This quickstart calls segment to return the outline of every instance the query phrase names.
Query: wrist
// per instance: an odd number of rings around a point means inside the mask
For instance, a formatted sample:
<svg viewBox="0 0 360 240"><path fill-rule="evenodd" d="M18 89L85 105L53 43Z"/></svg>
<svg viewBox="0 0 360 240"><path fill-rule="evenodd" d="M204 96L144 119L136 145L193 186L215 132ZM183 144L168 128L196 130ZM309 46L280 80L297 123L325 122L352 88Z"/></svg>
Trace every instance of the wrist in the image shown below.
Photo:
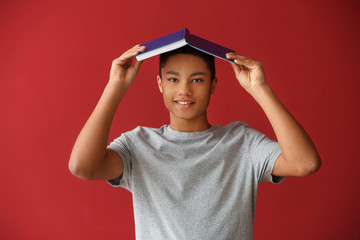
<svg viewBox="0 0 360 240"><path fill-rule="evenodd" d="M270 86L267 84L263 84L258 86L257 86L251 89L251 91L249 91L250 95L259 103L263 101L270 96L274 95L274 93Z"/></svg>
<svg viewBox="0 0 360 240"><path fill-rule="evenodd" d="M281 102L274 92L271 88L270 86L266 86L257 90L255 95L253 96L256 101L260 106L268 117L272 113L277 109L283 108L283 106Z"/></svg>
<svg viewBox="0 0 360 240"><path fill-rule="evenodd" d="M111 79L110 79L105 88L105 90L116 93L118 95L124 95L128 89L130 87L123 82Z"/></svg>
<svg viewBox="0 0 360 240"><path fill-rule="evenodd" d="M108 103L115 103L115 105L118 105L125 94L127 89L121 83L113 82L109 81L105 87L102 96Z"/></svg>

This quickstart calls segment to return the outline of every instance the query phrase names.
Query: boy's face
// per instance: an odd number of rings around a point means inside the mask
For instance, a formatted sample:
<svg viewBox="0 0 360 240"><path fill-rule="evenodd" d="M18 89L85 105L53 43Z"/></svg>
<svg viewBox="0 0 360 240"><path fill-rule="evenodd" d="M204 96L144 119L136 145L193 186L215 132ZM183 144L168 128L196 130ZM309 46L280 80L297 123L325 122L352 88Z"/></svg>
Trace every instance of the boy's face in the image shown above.
<svg viewBox="0 0 360 240"><path fill-rule="evenodd" d="M214 92L216 86L217 80L216 78L212 80L210 71L207 67L205 61L200 57L187 54L178 54L173 56L169 57L164 67L161 69L162 79L158 76L158 84L160 91L163 95L164 102L167 109L169 110L171 122L185 120L196 121L201 124L201 121L207 121L206 112L209 102L211 94Z"/></svg>

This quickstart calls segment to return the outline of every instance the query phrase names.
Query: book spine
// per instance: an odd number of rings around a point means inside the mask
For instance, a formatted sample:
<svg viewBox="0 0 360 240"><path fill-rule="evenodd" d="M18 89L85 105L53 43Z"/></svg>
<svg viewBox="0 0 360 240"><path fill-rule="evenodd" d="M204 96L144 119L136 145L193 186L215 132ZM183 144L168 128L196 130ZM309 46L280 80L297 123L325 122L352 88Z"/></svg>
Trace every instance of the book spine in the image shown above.
<svg viewBox="0 0 360 240"><path fill-rule="evenodd" d="M231 60L230 60L226 58L226 53L234 52L233 50L229 49L217 44L197 36L192 34L190 34L188 41L190 46L191 46L199 50L214 56L230 62L235 62Z"/></svg>
<svg viewBox="0 0 360 240"><path fill-rule="evenodd" d="M190 43L189 44L190 41L190 37L191 39L190 35L191 35L188 29L186 28L184 28L184 38L189 45Z"/></svg>

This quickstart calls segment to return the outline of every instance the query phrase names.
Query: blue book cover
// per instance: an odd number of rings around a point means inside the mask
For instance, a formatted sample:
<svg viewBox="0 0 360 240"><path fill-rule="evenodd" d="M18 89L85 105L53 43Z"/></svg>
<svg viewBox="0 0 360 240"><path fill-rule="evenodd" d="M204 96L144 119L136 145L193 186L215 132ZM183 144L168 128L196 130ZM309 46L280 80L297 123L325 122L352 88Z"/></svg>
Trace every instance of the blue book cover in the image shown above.
<svg viewBox="0 0 360 240"><path fill-rule="evenodd" d="M183 46L188 45L206 53L222 59L230 62L234 61L227 59L225 55L230 52L235 52L232 50L212 42L200 37L194 35L190 33L188 29L184 28L184 29L154 40L141 45L146 46L146 51L141 53L136 56L137 60L140 61L162 53L174 50Z"/></svg>

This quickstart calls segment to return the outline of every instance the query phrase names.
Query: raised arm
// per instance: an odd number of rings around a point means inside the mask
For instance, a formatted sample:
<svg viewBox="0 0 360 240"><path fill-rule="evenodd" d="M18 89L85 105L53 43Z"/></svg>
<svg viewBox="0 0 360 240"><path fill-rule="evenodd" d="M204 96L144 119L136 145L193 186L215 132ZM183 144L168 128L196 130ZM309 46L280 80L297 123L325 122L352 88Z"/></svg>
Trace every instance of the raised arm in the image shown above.
<svg viewBox="0 0 360 240"><path fill-rule="evenodd" d="M136 45L118 58L113 61L110 73L110 79L97 105L81 131L74 145L69 162L69 168L72 174L82 179L95 180L107 180L115 178L121 175L123 170L123 164L119 155L111 150L107 149L108 138L112 122L117 108L124 95L133 82L139 70L141 63L133 59L135 55L145 50L145 47Z"/></svg>
<svg viewBox="0 0 360 240"><path fill-rule="evenodd" d="M311 139L295 118L291 115L280 101L266 81L264 71L261 63L239 55L235 53L231 53L226 56L236 62L232 65L236 77L242 87L254 98L264 111L272 126L280 146L282 153L276 161L272 174L276 176L306 176L315 172L320 168L321 162L319 155Z"/></svg>

